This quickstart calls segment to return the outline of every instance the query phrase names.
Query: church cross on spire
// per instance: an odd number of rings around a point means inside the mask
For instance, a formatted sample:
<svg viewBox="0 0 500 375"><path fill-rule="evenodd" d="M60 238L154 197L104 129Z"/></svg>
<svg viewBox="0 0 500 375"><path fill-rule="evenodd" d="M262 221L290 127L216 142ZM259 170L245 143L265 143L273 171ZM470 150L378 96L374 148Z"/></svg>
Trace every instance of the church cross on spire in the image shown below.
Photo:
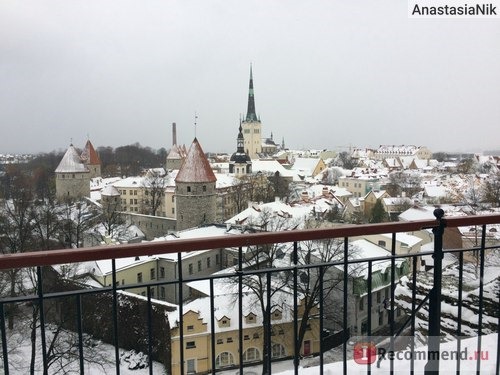
<svg viewBox="0 0 500 375"><path fill-rule="evenodd" d="M253 87L253 83L252 64L250 67L250 75L249 88L248 101L248 105L246 119L247 122L256 121L258 121L256 114L255 107L254 94Z"/></svg>

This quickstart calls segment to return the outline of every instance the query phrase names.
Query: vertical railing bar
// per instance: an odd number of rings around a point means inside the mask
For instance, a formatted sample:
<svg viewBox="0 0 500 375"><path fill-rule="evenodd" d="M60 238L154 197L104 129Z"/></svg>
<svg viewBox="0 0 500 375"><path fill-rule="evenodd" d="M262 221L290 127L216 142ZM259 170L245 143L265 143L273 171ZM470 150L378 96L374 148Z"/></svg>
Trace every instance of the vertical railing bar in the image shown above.
<svg viewBox="0 0 500 375"><path fill-rule="evenodd" d="M367 332L368 340L371 340L372 330L371 314L372 304L372 261L368 261L368 274L367 287L368 291L367 298L368 298L367 305L368 316L367 325ZM370 358L368 360L367 373L371 375L371 362ZM371 352L367 355L371 356Z"/></svg>
<svg viewBox="0 0 500 375"><path fill-rule="evenodd" d="M416 311L416 301L417 277L416 279L417 273L417 263L418 257L413 255L412 261L413 259L412 268L412 282L413 286L412 291L412 305L411 312L412 310L411 329L411 341L410 345L411 349L410 349L412 353L414 353L415 345L415 337ZM414 357L412 354L410 362L410 373L414 375Z"/></svg>
<svg viewBox="0 0 500 375"><path fill-rule="evenodd" d="M484 301L483 297L484 289L484 268L485 258L486 234L486 225L483 225L482 228L481 242L480 255L480 272L479 295L479 303L478 326L478 330L477 353L477 359L476 372L480 373L481 364L481 360L482 338L483 306Z"/></svg>
<svg viewBox="0 0 500 375"><path fill-rule="evenodd" d="M267 328L266 332L267 338L267 360L266 367L267 369L266 374L271 374L271 357L272 353L271 348L272 348L271 341L271 333L272 329L271 320L271 272L267 270L266 274L267 294L266 318L267 322Z"/></svg>
<svg viewBox="0 0 500 375"><path fill-rule="evenodd" d="M500 332L497 332L497 350L496 367L496 375L500 375L500 350L498 350L499 347L500 349ZM497 306L500 306L500 293L498 293L498 302ZM500 313L498 316L498 325L500 328Z"/></svg>
<svg viewBox="0 0 500 375"><path fill-rule="evenodd" d="M349 241L348 237L344 237L344 261L343 268L344 272L343 277L343 326L342 334L343 346L343 375L347 374L347 331L346 333L347 327L347 321L348 299L348 271L349 273L348 266L348 249L349 245L348 241Z"/></svg>
<svg viewBox="0 0 500 375"><path fill-rule="evenodd" d="M183 325L183 283L182 260L182 254L180 251L178 254L177 267L178 265L178 275L179 297L179 343L180 347L179 348L180 374L184 374L184 339L183 334L184 336Z"/></svg>
<svg viewBox="0 0 500 375"><path fill-rule="evenodd" d="M464 265L463 263L464 259L463 256L463 252L459 252L459 269L458 292L458 302L457 306L458 310L457 323L457 353L460 353L461 349L461 337L462 319L463 285L462 287L463 281L463 269ZM460 373L461 361L460 355L457 355L457 364L456 371L458 375Z"/></svg>
<svg viewBox="0 0 500 375"><path fill-rule="evenodd" d="M216 374L215 359L216 361L215 350L216 346L215 345L216 340L215 333L215 312L214 307L215 309L214 302L214 279L210 277L210 311L211 333L211 364L212 374L214 375Z"/></svg>
<svg viewBox="0 0 500 375"><path fill-rule="evenodd" d="M84 375L84 363L83 340L83 334L82 313L81 298L81 294L76 294L77 321L78 338L78 342L79 360L80 374Z"/></svg>
<svg viewBox="0 0 500 375"><path fill-rule="evenodd" d="M48 374L48 365L47 358L45 326L44 302L43 293L43 284L42 267L37 265L38 290L38 297L40 320L40 330L41 338L42 354L43 366L44 370L43 371L44 375Z"/></svg>
<svg viewBox="0 0 500 375"><path fill-rule="evenodd" d="M151 288L149 285L147 288L147 296L148 318L147 326L148 332L148 357L149 375L153 375L152 351L152 309L151 292ZM158 291L159 286L156 290Z"/></svg>
<svg viewBox="0 0 500 375"><path fill-rule="evenodd" d="M239 365L240 373L244 372L243 371L243 277L242 273L243 269L243 251L240 245L238 252L238 304L239 318L238 322L239 326Z"/></svg>
<svg viewBox="0 0 500 375"><path fill-rule="evenodd" d="M320 309L319 313L320 319L320 325L319 329L320 333L319 335L320 339L320 375L323 375L324 371L324 358L323 331L324 327L323 323L324 309L323 286L324 271L323 266L320 266L320 270L319 277L320 275L319 284L319 295Z"/></svg>
<svg viewBox="0 0 500 375"><path fill-rule="evenodd" d="M393 353L394 351L394 333L395 329L394 325L395 313L395 288L396 266L395 262L396 258L396 240L397 232L392 233L391 248L391 265L390 304L390 310L389 314L390 324L390 352ZM390 372L393 373L394 371L394 356L390 356Z"/></svg>
<svg viewBox="0 0 500 375"><path fill-rule="evenodd" d="M294 267L293 272L293 292L294 296L293 307L294 307L293 314L294 344L294 374L298 375L299 360L300 352L300 344L298 340L298 271L297 267L298 261L298 243L296 240L293 244L293 263Z"/></svg>
<svg viewBox="0 0 500 375"><path fill-rule="evenodd" d="M3 359L4 373L5 375L9 375L8 349L7 342L6 333L5 316L4 307L4 303L0 301L0 321L1 325L0 330L1 328L2 347Z"/></svg>
<svg viewBox="0 0 500 375"><path fill-rule="evenodd" d="M118 330L118 305L116 283L116 263L115 259L112 259L112 285L113 303L112 307L113 319L113 338L115 349L115 356L116 374L119 375L120 373L120 357L119 353Z"/></svg>
<svg viewBox="0 0 500 375"><path fill-rule="evenodd" d="M433 213L437 220L437 225L432 230L434 237L434 252L433 257L434 263L433 276L433 286L429 294L428 342L428 349L427 362L424 368L425 375L430 375L439 374L440 352L441 307L442 268L443 252L443 236L447 221L443 218L444 214L444 210L437 208Z"/></svg>

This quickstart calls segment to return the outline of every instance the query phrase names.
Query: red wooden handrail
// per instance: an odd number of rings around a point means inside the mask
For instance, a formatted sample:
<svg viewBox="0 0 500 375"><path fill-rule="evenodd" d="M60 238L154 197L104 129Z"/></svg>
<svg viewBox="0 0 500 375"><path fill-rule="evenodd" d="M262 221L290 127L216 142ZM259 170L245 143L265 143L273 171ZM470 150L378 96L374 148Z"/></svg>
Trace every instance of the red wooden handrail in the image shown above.
<svg viewBox="0 0 500 375"><path fill-rule="evenodd" d="M255 233L230 236L220 236L207 238L183 239L172 241L159 241L136 244L132 244L86 248L53 250L0 255L0 269L19 268L81 262L88 261L173 253L222 248L226 248L274 243L314 240L329 238L341 238L365 235L416 231L426 228L431 228L437 225L437 220L421 220L415 221L357 225L348 225L332 228L310 229L290 231ZM483 215L479 216L450 217L446 219L447 227L456 227L489 224L500 224L500 215Z"/></svg>

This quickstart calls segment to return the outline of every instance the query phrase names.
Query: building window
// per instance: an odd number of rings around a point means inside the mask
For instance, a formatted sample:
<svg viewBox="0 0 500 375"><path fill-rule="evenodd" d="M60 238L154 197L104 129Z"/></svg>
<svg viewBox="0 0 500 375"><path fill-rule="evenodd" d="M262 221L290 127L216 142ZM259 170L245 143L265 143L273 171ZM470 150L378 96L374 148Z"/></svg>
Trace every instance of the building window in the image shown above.
<svg viewBox="0 0 500 375"><path fill-rule="evenodd" d="M130 195L133 195L133 191L131 189L129 192Z"/></svg>
<svg viewBox="0 0 500 375"><path fill-rule="evenodd" d="M280 358L285 356L286 355L284 346L282 344L276 343L272 345L272 352L271 354L272 358Z"/></svg>
<svg viewBox="0 0 500 375"><path fill-rule="evenodd" d="M134 190L134 195L137 195L137 190Z"/></svg>
<svg viewBox="0 0 500 375"><path fill-rule="evenodd" d="M186 343L186 349L189 349L196 348L196 344L195 341L189 341L187 342Z"/></svg>
<svg viewBox="0 0 500 375"><path fill-rule="evenodd" d="M137 204L137 199L134 199L134 204Z"/></svg>
<svg viewBox="0 0 500 375"><path fill-rule="evenodd" d="M189 264L188 267L189 276L190 275L194 274L193 273L193 264Z"/></svg>
<svg viewBox="0 0 500 375"><path fill-rule="evenodd" d="M245 362L249 362L256 361L260 360L260 354L257 348L251 347L253 348L248 348L243 354L243 361Z"/></svg>
<svg viewBox="0 0 500 375"><path fill-rule="evenodd" d="M386 241L382 240L379 240L378 243L378 245L385 248L386 246Z"/></svg>
<svg viewBox="0 0 500 375"><path fill-rule="evenodd" d="M207 268L210 268L211 266L211 258L209 257L207 257L206 264L207 264Z"/></svg>
<svg viewBox="0 0 500 375"><path fill-rule="evenodd" d="M364 308L364 301L363 297L361 297L359 303L359 309L361 312Z"/></svg>
<svg viewBox="0 0 500 375"><path fill-rule="evenodd" d="M133 204L133 199L130 199L130 204Z"/></svg>
<svg viewBox="0 0 500 375"><path fill-rule="evenodd" d="M201 271L202 269L202 262L200 259L197 263L198 267L198 271Z"/></svg>
<svg viewBox="0 0 500 375"><path fill-rule="evenodd" d="M219 354L216 359L216 368L231 366L234 364L234 359L233 355L229 352L223 352Z"/></svg>
<svg viewBox="0 0 500 375"><path fill-rule="evenodd" d="M186 365L187 374L196 374L196 359L189 359L186 361L187 367Z"/></svg>
<svg viewBox="0 0 500 375"><path fill-rule="evenodd" d="M191 187L189 186L187 186L187 191L188 193L191 192Z"/></svg>
<svg viewBox="0 0 500 375"><path fill-rule="evenodd" d="M250 336L248 335L244 335L244 340L250 340Z"/></svg>
<svg viewBox="0 0 500 375"><path fill-rule="evenodd" d="M207 188L206 190L206 185L203 185L202 190L203 188L203 192L206 192Z"/></svg>
<svg viewBox="0 0 500 375"><path fill-rule="evenodd" d="M143 279L142 276L142 272L138 272L140 273L137 273L137 283L142 283Z"/></svg>
<svg viewBox="0 0 500 375"><path fill-rule="evenodd" d="M175 208L172 208L171 210L172 214L175 214Z"/></svg>
<svg viewBox="0 0 500 375"><path fill-rule="evenodd" d="M162 297L159 297L163 300L165 300L166 296L166 292L165 287L161 287L160 290L161 294L159 295Z"/></svg>
<svg viewBox="0 0 500 375"><path fill-rule="evenodd" d="M259 332L258 334L257 332L253 334L253 339L258 339L259 337Z"/></svg>
<svg viewBox="0 0 500 375"><path fill-rule="evenodd" d="M160 267L160 278L164 279L165 277L165 267Z"/></svg>
<svg viewBox="0 0 500 375"><path fill-rule="evenodd" d="M172 203L174 203L175 196L172 196L172 200L171 198Z"/></svg>
<svg viewBox="0 0 500 375"><path fill-rule="evenodd" d="M188 333L189 331L193 331L194 329L194 325L188 325L187 328Z"/></svg>
<svg viewBox="0 0 500 375"><path fill-rule="evenodd" d="M156 278L155 272L155 268L151 268L150 271L150 279L153 280Z"/></svg>
<svg viewBox="0 0 500 375"><path fill-rule="evenodd" d="M379 291L377 291L376 295L376 299L377 303L380 303L381 301L381 292Z"/></svg>
<svg viewBox="0 0 500 375"><path fill-rule="evenodd" d="M151 297L154 298L155 296L155 289L153 288L151 288Z"/></svg>
<svg viewBox="0 0 500 375"><path fill-rule="evenodd" d="M228 337L226 341L228 343L232 343L233 341L232 337Z"/></svg>
<svg viewBox="0 0 500 375"><path fill-rule="evenodd" d="M217 339L217 344L223 344L223 339Z"/></svg>
<svg viewBox="0 0 500 375"><path fill-rule="evenodd" d="M219 265L220 263L220 259L219 254L216 254L216 265Z"/></svg>

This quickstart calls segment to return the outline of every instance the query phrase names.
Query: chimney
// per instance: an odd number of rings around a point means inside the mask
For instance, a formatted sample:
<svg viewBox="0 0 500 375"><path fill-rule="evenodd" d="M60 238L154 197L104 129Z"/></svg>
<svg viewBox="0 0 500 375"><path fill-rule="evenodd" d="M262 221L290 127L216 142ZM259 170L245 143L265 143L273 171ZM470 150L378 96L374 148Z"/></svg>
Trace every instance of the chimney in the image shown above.
<svg viewBox="0 0 500 375"><path fill-rule="evenodd" d="M172 124L172 140L173 144L172 144L173 146L177 144L176 135L176 124L174 121Z"/></svg>

